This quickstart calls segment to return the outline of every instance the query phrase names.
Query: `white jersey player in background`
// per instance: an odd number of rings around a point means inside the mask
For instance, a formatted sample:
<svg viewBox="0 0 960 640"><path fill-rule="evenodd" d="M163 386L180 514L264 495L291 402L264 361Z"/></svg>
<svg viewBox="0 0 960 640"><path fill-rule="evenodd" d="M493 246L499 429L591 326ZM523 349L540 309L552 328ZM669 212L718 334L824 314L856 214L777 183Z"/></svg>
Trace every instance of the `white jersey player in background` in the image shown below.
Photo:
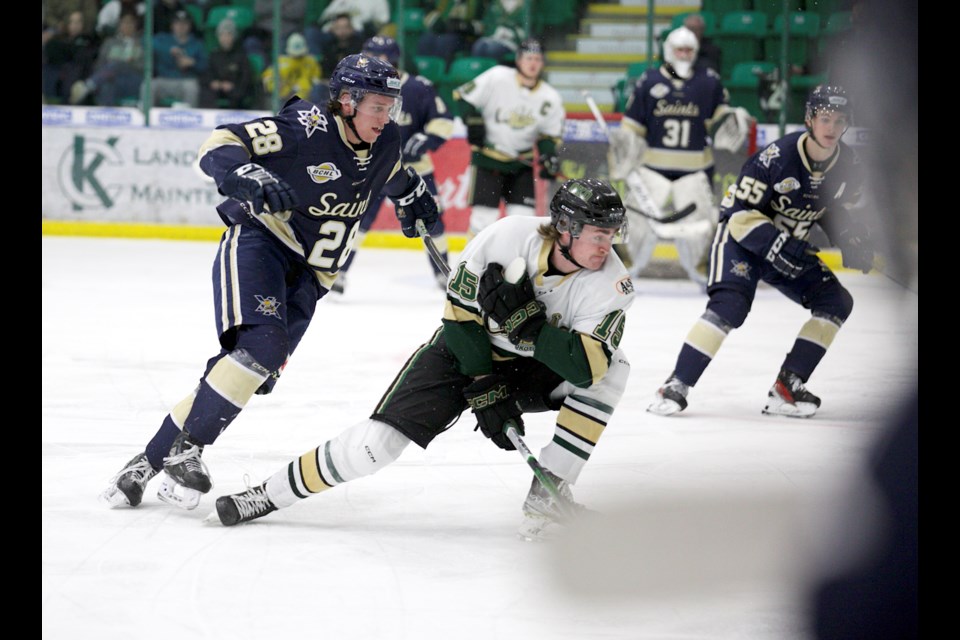
<svg viewBox="0 0 960 640"><path fill-rule="evenodd" d="M473 236L499 218L501 201L505 204L505 215L535 216L534 163L534 147L539 154L540 179L555 179L559 173L560 167L557 148L561 141L565 112L561 95L541 78L544 65L544 50L538 40L526 39L518 48L515 68L497 65L456 89L453 94L466 127L468 141L472 149L471 214L467 237Z"/></svg>
<svg viewBox="0 0 960 640"><path fill-rule="evenodd" d="M496 221L467 244L448 280L447 298L442 325L407 361L370 416L289 463L260 485L217 500L217 518L228 526L255 519L348 481L369 475L394 462L411 442L425 449L434 438L453 426L469 406L482 432L502 449L515 449L506 432L511 425L523 436L523 412L557 411L554 437L540 452L539 461L560 492L558 502L535 475L524 503L520 535L529 540L545 537L567 516L584 508L573 502L570 486L576 482L624 392L631 366L620 347L626 312L635 298L630 277L612 248L626 221L622 201L612 186L599 180L579 179L566 182L550 201L551 218L513 217ZM516 280L501 268L519 259L525 269Z"/></svg>
<svg viewBox="0 0 960 640"><path fill-rule="evenodd" d="M677 249L679 262L692 280L705 285L708 250L717 226L718 214L712 187L714 164L710 133L714 127L716 147L736 151L744 144L749 127L747 111L728 106L728 95L716 71L694 67L699 44L695 34L684 26L668 34L663 46L663 65L647 70L636 83L620 127L610 130L609 170L612 180L627 180L625 201L630 221L629 256L623 256L634 278L647 266L659 239L672 239Z"/></svg>

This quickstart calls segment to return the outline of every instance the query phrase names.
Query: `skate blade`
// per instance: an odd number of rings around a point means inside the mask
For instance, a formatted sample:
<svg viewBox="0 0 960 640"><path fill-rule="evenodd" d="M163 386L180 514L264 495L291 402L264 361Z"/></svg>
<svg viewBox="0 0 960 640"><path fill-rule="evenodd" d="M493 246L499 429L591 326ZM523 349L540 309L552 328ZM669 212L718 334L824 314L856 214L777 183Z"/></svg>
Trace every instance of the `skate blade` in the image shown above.
<svg viewBox="0 0 960 640"><path fill-rule="evenodd" d="M111 508L130 506L129 502L124 494L116 487L110 487L98 496L99 501Z"/></svg>
<svg viewBox="0 0 960 640"><path fill-rule="evenodd" d="M203 525L210 526L222 526L222 523L219 517L218 513L215 509L205 516L201 522Z"/></svg>
<svg viewBox="0 0 960 640"><path fill-rule="evenodd" d="M805 403L801 402L796 404L784 403L773 405L769 404L761 411L765 415L778 416L804 419L812 417L816 412L818 407L811 403Z"/></svg>
<svg viewBox="0 0 960 640"><path fill-rule="evenodd" d="M167 503L182 509L189 510L195 509L198 505L203 494L196 490L184 486L178 483L164 472L162 481L157 494L159 499Z"/></svg>
<svg viewBox="0 0 960 640"><path fill-rule="evenodd" d="M670 416L680 412L682 409L678 403L668 399L662 399L651 403L647 408L647 412L662 416Z"/></svg>

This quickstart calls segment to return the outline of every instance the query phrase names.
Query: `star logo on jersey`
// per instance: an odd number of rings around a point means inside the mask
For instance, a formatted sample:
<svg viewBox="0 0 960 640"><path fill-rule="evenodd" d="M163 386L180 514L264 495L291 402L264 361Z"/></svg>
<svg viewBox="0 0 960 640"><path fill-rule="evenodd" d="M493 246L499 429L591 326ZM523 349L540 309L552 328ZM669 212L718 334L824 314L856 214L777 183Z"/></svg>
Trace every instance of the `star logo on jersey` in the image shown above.
<svg viewBox="0 0 960 640"><path fill-rule="evenodd" d="M750 279L750 270L751 268L749 264L743 261L730 261L732 262L730 270L731 275L746 279Z"/></svg>
<svg viewBox="0 0 960 640"><path fill-rule="evenodd" d="M333 162L326 162L319 165L311 166L307 167L308 174L314 183L321 184L338 179L343 175Z"/></svg>
<svg viewBox="0 0 960 640"><path fill-rule="evenodd" d="M771 161L781 156L781 151L777 144L773 143L763 150L759 156L759 160L765 167L769 168Z"/></svg>
<svg viewBox="0 0 960 640"><path fill-rule="evenodd" d="M327 129L328 121L326 117L315 104L309 111L302 111L298 110L298 123L304 126L304 130L307 138L311 137L315 131L320 130L326 133Z"/></svg>
<svg viewBox="0 0 960 640"><path fill-rule="evenodd" d="M774 189L777 193L786 194L801 188L800 182L796 179L792 177L789 177L774 185Z"/></svg>
<svg viewBox="0 0 960 640"><path fill-rule="evenodd" d="M280 318L279 309L282 303L278 302L275 296L268 296L254 295L259 304L255 311L266 316Z"/></svg>

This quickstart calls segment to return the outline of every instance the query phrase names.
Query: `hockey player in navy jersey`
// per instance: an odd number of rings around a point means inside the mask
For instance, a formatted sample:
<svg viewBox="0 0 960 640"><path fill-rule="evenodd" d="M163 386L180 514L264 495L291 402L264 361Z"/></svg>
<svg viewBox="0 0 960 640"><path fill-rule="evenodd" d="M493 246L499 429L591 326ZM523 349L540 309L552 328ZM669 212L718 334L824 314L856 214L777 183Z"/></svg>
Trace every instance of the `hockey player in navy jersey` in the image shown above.
<svg viewBox="0 0 960 640"><path fill-rule="evenodd" d="M688 391L697 383L730 331L742 325L751 309L758 285L762 280L810 311L769 392L763 414L803 418L814 416L822 401L804 387L854 307L852 296L817 255L818 249L807 241L814 225L819 224L842 253L843 266L870 272L874 257L862 212L855 210L863 185L863 169L855 152L840 140L852 120L852 107L842 87L820 85L812 91L807 101L805 115L806 130L789 134L765 147L748 160L721 203L720 224L711 249L707 308L688 333L671 374L647 410L658 415L672 415L686 408Z"/></svg>
<svg viewBox="0 0 960 640"><path fill-rule="evenodd" d="M288 357L294 352L314 314L316 304L330 289L355 244L360 219L381 192L393 198L404 234L417 237L416 221L421 218L429 231L439 219L435 202L416 170L402 167L400 130L395 121L401 110L399 73L389 63L359 53L340 60L330 80L331 100L322 107L293 96L276 115L218 127L200 148L199 166L228 198L216 208L226 226L213 267L214 305L220 349L209 361L197 387L172 409L146 447L113 478L101 497L111 506L138 506L149 480L164 470L159 498L182 508L194 508L213 484L200 454L228 427L255 393L269 393Z"/></svg>
<svg viewBox="0 0 960 640"><path fill-rule="evenodd" d="M695 67L699 45L695 34L684 26L669 33L663 44L663 64L646 70L634 87L620 127L610 130L608 161L611 179L627 181L625 202L630 220L629 255L624 257L634 278L647 266L659 239L674 240L681 266L693 281L705 284L709 245L716 227L718 214L713 193L714 164L711 133L715 130L714 145L736 151L744 144L749 128L749 116L744 109L731 107L720 77L713 69Z"/></svg>
<svg viewBox="0 0 960 640"><path fill-rule="evenodd" d="M561 500L555 500L535 476L522 507L521 536L533 540L548 537L565 516L584 508L573 502L571 486L576 482L623 395L631 366L621 347L626 312L635 298L629 275L612 249L626 222L621 198L607 182L577 178L562 185L550 203L551 218L513 216L493 222L467 244L449 280L442 326L413 353L370 415L282 468L260 485L216 500L217 517L227 527L253 520L350 481L372 474L394 462L411 443L424 448L453 425L469 407L482 433L501 449L515 448L505 431L512 425L523 435L523 412L557 411L554 437L543 448L538 459L560 491ZM525 270L516 282L502 267L517 260Z"/></svg>
<svg viewBox="0 0 960 640"><path fill-rule="evenodd" d="M439 96L433 84L427 78L401 71L400 77L401 83L402 110L397 120L401 134L404 165L413 167L423 179L429 192L436 198L438 193L434 175L434 165L429 152L435 151L449 139L453 132L454 122L446 104ZM374 36L366 41L363 47L364 54L384 60L399 69L401 50L396 40L387 36ZM383 196L370 203L369 211L361 221L361 228L356 239L356 248L360 247L365 234L375 222L383 200ZM442 215L431 234L432 238L446 261L447 257L447 243ZM346 274L356 256L353 251L341 268L340 275L332 287L334 292L343 294L346 283ZM441 289L446 287L446 278L437 265L429 260L435 278ZM438 208L442 209L438 199Z"/></svg>

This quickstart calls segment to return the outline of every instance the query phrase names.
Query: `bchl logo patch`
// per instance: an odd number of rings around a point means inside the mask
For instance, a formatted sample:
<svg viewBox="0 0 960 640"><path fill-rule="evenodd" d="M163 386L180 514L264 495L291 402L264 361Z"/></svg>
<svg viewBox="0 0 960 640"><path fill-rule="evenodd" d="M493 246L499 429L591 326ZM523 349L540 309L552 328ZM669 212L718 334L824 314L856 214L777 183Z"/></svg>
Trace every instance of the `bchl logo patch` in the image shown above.
<svg viewBox="0 0 960 640"><path fill-rule="evenodd" d="M777 193L786 194L796 190L800 188L800 182L796 179L792 177L789 177L774 185L774 189Z"/></svg>
<svg viewBox="0 0 960 640"><path fill-rule="evenodd" d="M298 123L304 126L304 130L307 138L311 137L313 133L319 130L326 132L328 121L326 117L315 104L309 111L298 111Z"/></svg>
<svg viewBox="0 0 960 640"><path fill-rule="evenodd" d="M661 83L658 83L651 88L649 93L653 97L657 99L663 98L671 92L671 88L665 84Z"/></svg>
<svg viewBox="0 0 960 640"><path fill-rule="evenodd" d="M278 302L275 296L267 296L255 295L255 297L259 303L256 311L266 316L281 318L279 312L279 308L282 303Z"/></svg>
<svg viewBox="0 0 960 640"><path fill-rule="evenodd" d="M313 182L320 184L335 180L341 177L342 173L332 162L326 162L316 166L308 166L307 170Z"/></svg>

